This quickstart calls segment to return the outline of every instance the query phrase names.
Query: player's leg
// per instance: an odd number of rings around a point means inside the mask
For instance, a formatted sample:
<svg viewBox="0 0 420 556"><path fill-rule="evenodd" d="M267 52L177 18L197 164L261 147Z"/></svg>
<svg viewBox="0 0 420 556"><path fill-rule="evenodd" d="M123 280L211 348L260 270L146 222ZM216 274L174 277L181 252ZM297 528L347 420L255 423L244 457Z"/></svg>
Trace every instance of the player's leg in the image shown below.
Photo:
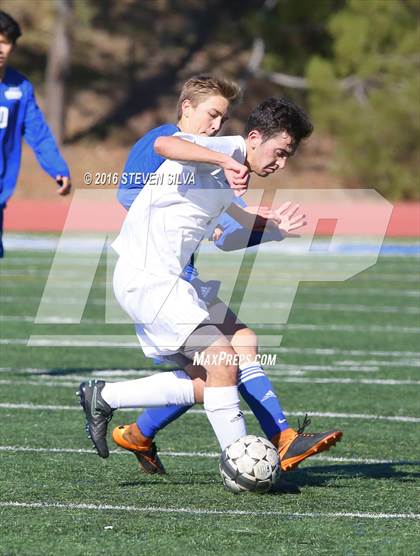
<svg viewBox="0 0 420 556"><path fill-rule="evenodd" d="M192 407L192 405L171 405L157 408L147 408L141 413L136 422L126 425L121 425L115 428L112 433L113 441L120 447L130 451L136 456L141 471L150 474L165 474L165 469L158 455L157 448L154 442L154 438L157 432L182 415ZM192 378L195 391L195 399L202 399L204 385L206 378L206 372L203 367L193 365L189 359L179 353L174 358L168 357L167 361L184 367L187 374Z"/></svg>
<svg viewBox="0 0 420 556"><path fill-rule="evenodd" d="M239 320L234 312L227 307L220 299L208 309L212 322L223 324L218 325L222 331L230 340L232 346L240 359L238 375L238 390L256 417L261 427L268 439L272 439L277 433L290 427L278 398L271 382L265 373L258 359L258 339L256 334Z"/></svg>
<svg viewBox="0 0 420 556"><path fill-rule="evenodd" d="M305 459L328 449L341 439L342 431L334 430L317 433L304 433L305 428L311 421L306 419L297 431L290 426L284 413L279 399L275 393L272 383L264 371L257 357L258 351L258 339L256 334L237 319L236 315L229 309L221 305L210 311L210 316L216 319L218 311L227 311L221 329L231 341L232 345L244 362L239 364L238 381L238 390L258 420L263 431L278 449L283 472L292 469Z"/></svg>
<svg viewBox="0 0 420 556"><path fill-rule="evenodd" d="M186 342L183 353L193 361L196 353L203 355L201 362L206 371L206 381L203 394L204 409L222 450L233 442L247 434L243 415L240 409L240 403L237 385L237 376L238 368L235 360L236 354L231 345L229 339L225 337L218 327L206 322L196 329ZM204 350L201 346L207 346Z"/></svg>
<svg viewBox="0 0 420 556"><path fill-rule="evenodd" d="M204 366L207 372L207 378L202 400L199 389L194 390L193 381L184 372L162 373L136 380L111 383L100 381L83 382L80 386L80 400L87 419L88 432L99 455L106 458L109 454L106 439L107 426L115 409L133 407L154 407L168 404L187 405L203 401L206 413L222 449L232 442L246 434L245 426L242 414L239 409L239 397L237 389L237 367L227 361L234 358L235 353L228 340L215 326L205 325L197 328L189 337L185 345L180 349L180 353L190 358L197 352L203 354L206 360ZM208 343L210 347L203 347Z"/></svg>
<svg viewBox="0 0 420 556"><path fill-rule="evenodd" d="M236 331L231 340L236 352L247 358L247 362L240 364L238 376L238 390L258 420L263 431L278 449L283 472L292 469L305 459L328 449L341 439L342 431L334 430L317 433L304 433L304 429L311 421L306 419L297 431L290 426L283 411L280 401L275 392L271 382L257 358L249 359L258 353L257 338L254 332L246 327Z"/></svg>
<svg viewBox="0 0 420 556"><path fill-rule="evenodd" d="M161 373L135 380L110 383L99 380L84 382L80 385L79 394L81 404L87 418L86 430L100 456L106 458L109 454L106 439L107 426L113 415L113 411L120 408L143 407L159 407L167 404L188 405L195 403L195 394L193 382L189 376L182 371Z"/></svg>

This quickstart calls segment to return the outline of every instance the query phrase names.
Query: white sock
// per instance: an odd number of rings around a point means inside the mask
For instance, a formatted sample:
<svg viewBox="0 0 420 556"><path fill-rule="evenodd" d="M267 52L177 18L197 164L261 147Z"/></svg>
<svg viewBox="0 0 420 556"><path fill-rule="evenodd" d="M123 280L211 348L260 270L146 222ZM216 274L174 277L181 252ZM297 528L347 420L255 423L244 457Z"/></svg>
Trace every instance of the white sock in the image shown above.
<svg viewBox="0 0 420 556"><path fill-rule="evenodd" d="M219 442L222 451L233 442L247 434L243 415L239 407L239 398L237 386L231 386L227 387L204 387L204 406L207 416Z"/></svg>
<svg viewBox="0 0 420 556"><path fill-rule="evenodd" d="M171 405L191 405L195 403L194 397L193 384L192 379L183 371L179 370L177 371L160 373L139 379L129 381L113 382L107 382L101 393L103 398L111 408L116 409L120 408L155 407Z"/></svg>

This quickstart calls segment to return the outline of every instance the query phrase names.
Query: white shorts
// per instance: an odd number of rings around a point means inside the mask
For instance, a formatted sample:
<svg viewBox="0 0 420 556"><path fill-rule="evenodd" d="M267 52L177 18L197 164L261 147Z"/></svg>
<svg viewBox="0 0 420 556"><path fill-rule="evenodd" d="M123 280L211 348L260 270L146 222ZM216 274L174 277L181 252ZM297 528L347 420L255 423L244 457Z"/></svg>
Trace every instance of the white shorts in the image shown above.
<svg viewBox="0 0 420 556"><path fill-rule="evenodd" d="M200 300L195 289L189 283L175 275L156 275L134 267L121 256L117 262L114 272L113 286L116 298L120 305L134 321L136 333L143 351L147 357L163 356L176 353L199 324L208 319L209 315L204 302Z"/></svg>

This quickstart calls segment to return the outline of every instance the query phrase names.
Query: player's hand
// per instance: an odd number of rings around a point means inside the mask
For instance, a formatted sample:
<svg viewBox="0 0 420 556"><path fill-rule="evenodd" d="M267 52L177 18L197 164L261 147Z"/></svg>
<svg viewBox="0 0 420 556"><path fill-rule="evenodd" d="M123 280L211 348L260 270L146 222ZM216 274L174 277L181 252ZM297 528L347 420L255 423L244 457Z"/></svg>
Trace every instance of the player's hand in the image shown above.
<svg viewBox="0 0 420 556"><path fill-rule="evenodd" d="M216 227L212 235L212 241L214 241L215 242L219 240L223 234L223 229L219 227Z"/></svg>
<svg viewBox="0 0 420 556"><path fill-rule="evenodd" d="M57 175L56 178L56 182L58 186L57 193L62 196L64 196L70 193L71 189L71 181L69 177L65 176Z"/></svg>
<svg viewBox="0 0 420 556"><path fill-rule="evenodd" d="M286 202L277 209L273 210L271 218L271 222L287 237L300 237L295 232L306 225L305 214L299 212L299 205L292 206L292 202Z"/></svg>
<svg viewBox="0 0 420 556"><path fill-rule="evenodd" d="M249 168L230 157L228 157L222 167L224 171L227 180L231 188L235 193L236 197L237 196L243 195L246 191L248 187L249 177Z"/></svg>

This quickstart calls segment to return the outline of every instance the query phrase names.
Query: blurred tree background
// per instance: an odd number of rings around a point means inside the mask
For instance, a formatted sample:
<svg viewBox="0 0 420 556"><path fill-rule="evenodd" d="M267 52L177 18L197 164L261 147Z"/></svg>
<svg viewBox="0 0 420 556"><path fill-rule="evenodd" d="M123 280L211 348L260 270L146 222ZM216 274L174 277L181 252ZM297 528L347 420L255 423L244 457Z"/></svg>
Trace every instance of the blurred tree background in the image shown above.
<svg viewBox="0 0 420 556"><path fill-rule="evenodd" d="M247 114L254 105L268 95L286 95L303 104L313 117L316 133L287 171L285 181L287 186L323 187L327 186L374 187L390 199L419 199L420 141L420 47L419 34L420 0L216 0L27 0L0 0L0 6L20 22L23 33L11 63L34 82L43 107L56 134L64 139L64 150L76 177L88 163L103 171L120 171L131 144L151 127L175 119L175 105L182 81L200 71L221 73L240 81L244 89L243 103L235 110L224 131L228 133L240 133Z"/></svg>

